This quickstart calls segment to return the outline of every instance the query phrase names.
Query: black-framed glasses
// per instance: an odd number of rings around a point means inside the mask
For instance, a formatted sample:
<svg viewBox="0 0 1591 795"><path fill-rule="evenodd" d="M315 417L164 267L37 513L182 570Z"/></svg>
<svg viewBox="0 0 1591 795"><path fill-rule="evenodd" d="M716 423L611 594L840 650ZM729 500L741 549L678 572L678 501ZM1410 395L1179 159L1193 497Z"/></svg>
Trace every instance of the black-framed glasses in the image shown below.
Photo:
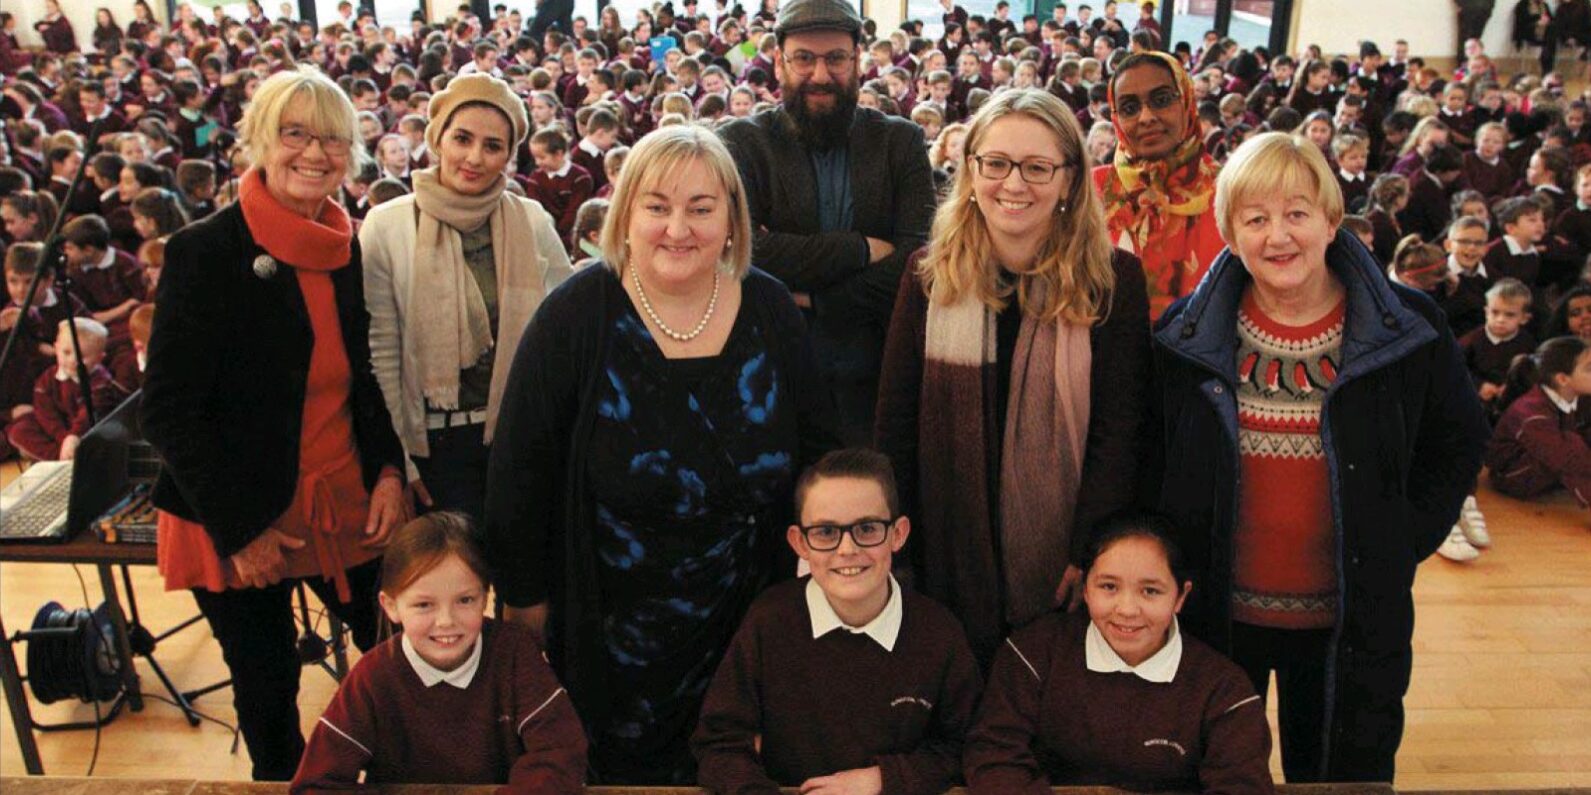
<svg viewBox="0 0 1591 795"><path fill-rule="evenodd" d="M1058 164L1048 160L1032 158L1020 161L997 155L973 155L968 158L975 162L979 175L985 178L995 180L1004 180L1016 167L1022 180L1030 184L1047 184L1053 181L1058 171L1070 165L1066 163Z"/></svg>
<svg viewBox="0 0 1591 795"><path fill-rule="evenodd" d="M1177 105L1181 99L1181 95L1172 87L1162 87L1149 93L1147 103L1136 96L1132 95L1117 98L1116 107L1116 112L1127 117L1131 117L1139 115L1146 104L1152 111L1159 112Z"/></svg>
<svg viewBox="0 0 1591 795"><path fill-rule="evenodd" d="M898 519L867 519L850 525L822 524L798 527L808 547L816 551L832 551L839 547L844 536L848 533L857 547L874 547L882 544L888 539L890 530Z"/></svg>
<svg viewBox="0 0 1591 795"><path fill-rule="evenodd" d="M786 64L799 73L805 74L813 71L820 60L830 73L838 73L847 69L855 57L853 52L844 50L835 50L821 55L804 50L799 50L782 55Z"/></svg>
<svg viewBox="0 0 1591 795"><path fill-rule="evenodd" d="M288 126L280 129L278 135L280 143L286 148L297 151L307 149L312 142L319 141L322 149L328 154L335 155L345 154L350 150L352 142L347 139L330 135L318 135L305 128L297 126Z"/></svg>

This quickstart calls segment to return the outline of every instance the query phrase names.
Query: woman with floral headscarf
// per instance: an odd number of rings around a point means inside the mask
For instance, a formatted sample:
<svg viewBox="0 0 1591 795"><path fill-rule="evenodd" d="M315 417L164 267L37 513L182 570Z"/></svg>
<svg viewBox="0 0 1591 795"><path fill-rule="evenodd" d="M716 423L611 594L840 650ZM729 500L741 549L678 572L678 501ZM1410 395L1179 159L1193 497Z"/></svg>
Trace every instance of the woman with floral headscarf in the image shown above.
<svg viewBox="0 0 1591 795"><path fill-rule="evenodd" d="M1223 247L1214 215L1215 180L1218 169L1201 144L1195 97L1189 76L1172 56L1159 52L1141 52L1125 59L1109 83L1109 101L1118 144L1113 162L1096 167L1092 175L1104 202L1109 232L1116 245L1140 256L1147 278L1151 320L1157 318L1175 300L1190 293Z"/></svg>

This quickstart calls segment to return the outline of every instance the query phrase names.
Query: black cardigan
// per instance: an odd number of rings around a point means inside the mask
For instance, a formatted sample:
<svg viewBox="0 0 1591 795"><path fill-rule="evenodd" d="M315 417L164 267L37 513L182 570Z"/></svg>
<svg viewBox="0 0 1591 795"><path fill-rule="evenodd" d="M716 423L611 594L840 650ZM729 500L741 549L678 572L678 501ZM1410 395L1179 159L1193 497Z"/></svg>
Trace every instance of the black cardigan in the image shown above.
<svg viewBox="0 0 1591 795"><path fill-rule="evenodd" d="M494 582L504 603L515 608L550 602L547 644L552 663L588 725L600 725L604 708L601 594L597 591L596 554L592 541L594 505L585 479L590 440L596 416L595 395L615 319L629 310L629 297L612 270L600 262L581 269L545 299L520 342L505 389L488 470L486 517L486 541ZM770 351L796 391L796 429L770 429L770 433L794 431L799 439L798 473L835 445L831 401L817 380L815 361L801 315L787 289L763 271L752 269L743 281L740 312L750 312L773 346ZM785 501L774 515L759 518L759 525L781 536L792 519L793 507ZM794 575L794 558L790 555L788 573Z"/></svg>
<svg viewBox="0 0 1591 795"><path fill-rule="evenodd" d="M308 311L293 267L279 262L273 277L263 280L253 269L254 260L265 252L254 239L237 203L172 235L168 244L165 273L160 281L141 410L143 431L164 462L152 499L158 508L204 525L222 558L237 552L262 533L291 505L298 479L302 415L314 339ZM352 374L350 408L366 486L371 488L385 465L403 469L403 453L371 367L358 239L354 239L350 264L332 273L341 330Z"/></svg>

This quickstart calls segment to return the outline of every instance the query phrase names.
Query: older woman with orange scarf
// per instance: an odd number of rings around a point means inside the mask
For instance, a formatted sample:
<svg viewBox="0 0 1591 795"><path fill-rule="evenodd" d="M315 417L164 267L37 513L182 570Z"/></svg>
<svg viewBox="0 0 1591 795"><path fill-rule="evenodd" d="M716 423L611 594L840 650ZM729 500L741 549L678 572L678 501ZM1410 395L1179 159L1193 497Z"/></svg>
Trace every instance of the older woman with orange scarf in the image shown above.
<svg viewBox="0 0 1591 795"><path fill-rule="evenodd" d="M1092 175L1104 203L1109 232L1115 245L1138 255L1146 273L1152 321L1177 299L1189 294L1224 247L1213 212L1217 165L1203 149L1193 87L1188 75L1174 58L1162 52L1140 52L1126 58L1109 82L1109 102L1118 144L1113 163L1096 166Z"/></svg>

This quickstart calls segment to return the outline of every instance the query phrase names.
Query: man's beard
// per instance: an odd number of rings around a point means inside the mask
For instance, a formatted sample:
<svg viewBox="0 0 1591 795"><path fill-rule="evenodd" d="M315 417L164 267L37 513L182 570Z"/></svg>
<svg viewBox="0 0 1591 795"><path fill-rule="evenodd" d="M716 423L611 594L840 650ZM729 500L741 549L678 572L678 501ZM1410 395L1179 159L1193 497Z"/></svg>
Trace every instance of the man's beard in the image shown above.
<svg viewBox="0 0 1591 795"><path fill-rule="evenodd" d="M798 86L783 85L781 93L783 107L793 123L797 138L803 146L811 150L826 151L846 146L849 140L850 128L856 107L858 91L857 80L853 77L844 83L835 82L819 85L808 82ZM807 98L826 94L833 97L832 107L823 111L814 112L808 108Z"/></svg>

